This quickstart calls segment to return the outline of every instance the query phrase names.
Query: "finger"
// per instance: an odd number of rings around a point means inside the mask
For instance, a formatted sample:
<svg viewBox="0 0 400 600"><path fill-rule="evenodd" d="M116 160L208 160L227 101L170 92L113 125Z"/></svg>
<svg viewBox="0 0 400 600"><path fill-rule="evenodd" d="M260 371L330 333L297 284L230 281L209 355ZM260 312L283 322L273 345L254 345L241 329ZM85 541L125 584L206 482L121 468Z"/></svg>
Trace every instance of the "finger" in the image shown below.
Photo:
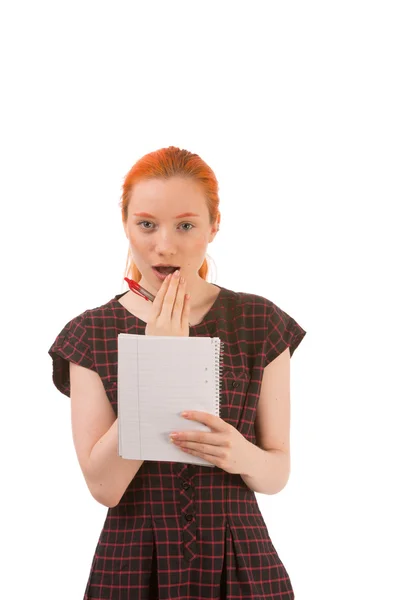
<svg viewBox="0 0 400 600"><path fill-rule="evenodd" d="M227 451L226 447L216 445L199 443L193 442L184 442L184 443L177 445L178 448L196 451L201 453L208 454L221 457L225 455Z"/></svg>
<svg viewBox="0 0 400 600"><path fill-rule="evenodd" d="M186 284L183 291L183 308L181 318L182 325L186 326L189 322L190 310L190 294L186 292Z"/></svg>
<svg viewBox="0 0 400 600"><path fill-rule="evenodd" d="M180 279L180 273L178 269L171 275L169 283L168 289L165 295L161 313L167 320L171 320L173 315L174 305Z"/></svg>
<svg viewBox="0 0 400 600"><path fill-rule="evenodd" d="M192 411L185 411L187 416L181 414L184 418L188 420L192 420L200 422L204 424L214 431L226 431L231 426L219 417L210 413L202 411Z"/></svg>
<svg viewBox="0 0 400 600"><path fill-rule="evenodd" d="M184 309L185 303L186 281L182 282L181 279L177 287L175 300L174 305L172 311L172 319L176 324L180 326L182 321L182 317Z"/></svg>
<svg viewBox="0 0 400 600"><path fill-rule="evenodd" d="M185 293L184 304L184 308L182 314L182 325L186 325L189 324L190 308L190 294Z"/></svg>
<svg viewBox="0 0 400 600"><path fill-rule="evenodd" d="M153 302L153 309L155 313L156 319L161 313L165 297L168 290L169 284L171 277L170 273L164 280L160 288L157 293L155 298Z"/></svg>
<svg viewBox="0 0 400 600"><path fill-rule="evenodd" d="M174 442L184 444L182 445L191 444L203 444L213 446L221 446L226 447L228 446L228 442L225 435L221 433L205 432L201 432L195 431L189 432L189 431L181 434L178 439L174 439Z"/></svg>
<svg viewBox="0 0 400 600"><path fill-rule="evenodd" d="M222 459L225 455L224 449L220 447L207 445L196 445L192 444L191 446L178 446L182 451L197 456L199 456L211 462L212 462L216 459Z"/></svg>
<svg viewBox="0 0 400 600"><path fill-rule="evenodd" d="M176 270L175 272L171 274L170 280L167 292L167 298L172 300L172 302L174 302L179 285L181 277L180 276L180 270Z"/></svg>

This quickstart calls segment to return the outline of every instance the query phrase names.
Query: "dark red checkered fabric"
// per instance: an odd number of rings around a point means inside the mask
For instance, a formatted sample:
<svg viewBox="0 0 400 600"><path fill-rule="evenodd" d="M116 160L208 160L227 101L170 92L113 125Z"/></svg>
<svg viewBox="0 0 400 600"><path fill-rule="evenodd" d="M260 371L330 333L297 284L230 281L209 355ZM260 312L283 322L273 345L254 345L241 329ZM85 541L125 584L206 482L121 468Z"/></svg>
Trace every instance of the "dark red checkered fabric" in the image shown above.
<svg viewBox="0 0 400 600"><path fill-rule="evenodd" d="M289 576L272 542L254 492L250 490L239 475L230 474L217 467L209 467L177 462L145 461L129 485L117 506L109 509L96 547L83 600L222 600L244 600L257 599L292 600L294 596ZM201 323L190 328L190 336L220 337L225 343L223 361L220 417L235 427L252 443L256 443L254 426L264 367L290 346L291 357L306 333L293 318L268 299L254 294L240 293L218 286L221 290L213 305ZM53 363L53 381L62 394L70 395L68 360L98 372L110 402L117 416L117 337L119 332L145 334L146 323L131 313L117 301L124 294L119 294L102 306L84 312L66 324L49 350Z"/></svg>

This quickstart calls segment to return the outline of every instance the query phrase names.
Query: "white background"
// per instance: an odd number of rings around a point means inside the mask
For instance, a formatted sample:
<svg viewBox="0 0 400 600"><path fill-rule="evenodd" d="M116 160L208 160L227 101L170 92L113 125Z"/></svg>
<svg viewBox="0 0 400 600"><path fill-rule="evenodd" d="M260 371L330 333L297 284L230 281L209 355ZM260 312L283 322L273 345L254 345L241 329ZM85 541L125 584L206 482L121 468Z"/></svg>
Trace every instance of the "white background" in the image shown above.
<svg viewBox="0 0 400 600"><path fill-rule="evenodd" d="M290 314L308 332L291 361L292 441L292 473L286 489L274 496L256 494L274 544L289 573L298 600L338 600L400 598L398 583L399 550L398 437L399 367L398 221L394 218L399 200L399 21L396 2L343 1L329 2L148 2L37 2L4 2L0 10L1 78L1 123L2 385L1 457L2 461L2 585L8 599L72 600L82 598L96 544L107 510L92 498L81 474L72 442L69 400L53 387L48 349L65 323L88 308L96 307L122 292L127 247L118 206L123 177L137 159L152 150L173 144L199 154L214 169L220 184L221 230L207 251L214 263L210 281L234 290L264 295Z"/></svg>

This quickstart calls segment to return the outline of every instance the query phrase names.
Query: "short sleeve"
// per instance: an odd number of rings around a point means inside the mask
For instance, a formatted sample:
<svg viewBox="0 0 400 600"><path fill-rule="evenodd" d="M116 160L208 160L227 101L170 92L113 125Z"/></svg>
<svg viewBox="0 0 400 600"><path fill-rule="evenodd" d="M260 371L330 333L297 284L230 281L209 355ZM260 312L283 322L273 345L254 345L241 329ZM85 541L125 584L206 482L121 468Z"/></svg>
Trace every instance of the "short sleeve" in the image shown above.
<svg viewBox="0 0 400 600"><path fill-rule="evenodd" d="M87 336L87 331L85 325L85 314L83 313L67 323L58 335L48 352L52 358L53 364L53 382L59 391L69 397L70 391L69 362L73 362L92 370L96 370L94 365L93 354Z"/></svg>
<svg viewBox="0 0 400 600"><path fill-rule="evenodd" d="M278 356L289 347L290 349L290 358L299 345L306 334L306 332L293 318L271 301L268 313L267 332L267 338L265 344L265 352L264 367L270 363Z"/></svg>

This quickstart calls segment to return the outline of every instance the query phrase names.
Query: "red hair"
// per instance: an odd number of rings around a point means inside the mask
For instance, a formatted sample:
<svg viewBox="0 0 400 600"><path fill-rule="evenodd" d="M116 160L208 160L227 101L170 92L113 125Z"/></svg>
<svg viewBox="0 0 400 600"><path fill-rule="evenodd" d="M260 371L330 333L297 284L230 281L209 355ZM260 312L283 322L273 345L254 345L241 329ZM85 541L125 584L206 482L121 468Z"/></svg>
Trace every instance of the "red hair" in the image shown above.
<svg viewBox="0 0 400 600"><path fill-rule="evenodd" d="M124 180L120 205L122 213L123 222L126 223L128 216L128 207L134 185L142 179L168 179L174 176L178 176L192 179L200 185L205 197L210 219L210 225L214 225L219 215L219 205L218 182L213 171L198 155L177 147L171 146L147 154L137 161L129 171ZM125 270L126 276L136 281L141 280L141 273L132 259L129 250ZM208 264L206 258L198 271L199 276L205 280L208 272Z"/></svg>

